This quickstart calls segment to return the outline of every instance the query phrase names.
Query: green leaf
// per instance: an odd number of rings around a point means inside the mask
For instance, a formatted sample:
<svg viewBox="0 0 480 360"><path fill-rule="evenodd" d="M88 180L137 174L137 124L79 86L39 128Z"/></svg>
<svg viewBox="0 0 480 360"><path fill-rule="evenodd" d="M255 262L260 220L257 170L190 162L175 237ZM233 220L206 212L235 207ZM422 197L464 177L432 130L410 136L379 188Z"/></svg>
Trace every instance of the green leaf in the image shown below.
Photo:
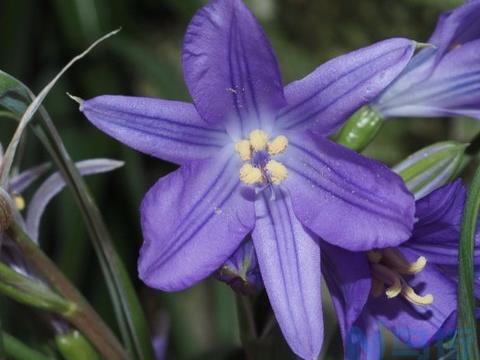
<svg viewBox="0 0 480 360"><path fill-rule="evenodd" d="M78 331L74 330L65 334L60 334L55 337L55 341L57 348L62 355L65 360L99 360L99 356L88 340Z"/></svg>
<svg viewBox="0 0 480 360"><path fill-rule="evenodd" d="M124 343L133 358L145 360L154 359L154 355L147 322L131 280L114 246L103 219L91 195L89 190L70 157L60 136L50 117L44 108L40 107L40 122L34 125L34 130L46 148L70 188L81 211L85 221L106 281ZM28 88L19 81L6 73L0 71L0 104L18 116L26 109L34 95Z"/></svg>
<svg viewBox="0 0 480 360"><path fill-rule="evenodd" d="M475 236L480 205L480 166L476 172L470 188L463 216L459 257L458 318L458 353L457 355L459 360L480 360L480 355L477 340L477 335L475 310L476 306L474 294L474 262Z"/></svg>
<svg viewBox="0 0 480 360"><path fill-rule="evenodd" d="M8 355L8 359L17 360L52 360L52 358L44 355L32 349L17 339L7 333L3 333L3 340L5 349L5 353Z"/></svg>

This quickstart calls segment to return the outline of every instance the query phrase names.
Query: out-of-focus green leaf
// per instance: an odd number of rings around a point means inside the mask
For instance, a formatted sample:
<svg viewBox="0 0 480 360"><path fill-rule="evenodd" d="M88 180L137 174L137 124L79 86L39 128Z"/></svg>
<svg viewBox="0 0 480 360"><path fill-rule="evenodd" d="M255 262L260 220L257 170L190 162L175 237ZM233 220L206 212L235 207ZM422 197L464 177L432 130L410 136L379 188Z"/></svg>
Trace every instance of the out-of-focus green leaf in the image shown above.
<svg viewBox="0 0 480 360"><path fill-rule="evenodd" d="M65 360L98 360L99 356L95 350L84 336L78 331L75 330L65 334L60 334L55 337L55 342L59 351L62 355Z"/></svg>
<svg viewBox="0 0 480 360"><path fill-rule="evenodd" d="M45 356L39 352L32 349L17 339L7 333L3 333L3 341L5 349L5 352L9 359L16 360L53 360L53 358Z"/></svg>
<svg viewBox="0 0 480 360"><path fill-rule="evenodd" d="M479 346L477 340L476 317L476 305L474 293L474 267L475 237L480 206L480 168L479 166L471 184L463 216L460 247L459 252L459 276L458 299L458 353L457 355L459 360L480 360Z"/></svg>
<svg viewBox="0 0 480 360"><path fill-rule="evenodd" d="M108 287L124 342L134 359L153 359L153 351L150 339L148 325L133 285L125 268L115 249L102 217L84 181L71 159L53 123L45 109L40 108L41 121L35 125L35 131L46 147L69 186L73 192L84 217ZM0 104L17 115L22 114L22 110L26 109L29 102L34 96L26 86L6 73L0 71Z"/></svg>

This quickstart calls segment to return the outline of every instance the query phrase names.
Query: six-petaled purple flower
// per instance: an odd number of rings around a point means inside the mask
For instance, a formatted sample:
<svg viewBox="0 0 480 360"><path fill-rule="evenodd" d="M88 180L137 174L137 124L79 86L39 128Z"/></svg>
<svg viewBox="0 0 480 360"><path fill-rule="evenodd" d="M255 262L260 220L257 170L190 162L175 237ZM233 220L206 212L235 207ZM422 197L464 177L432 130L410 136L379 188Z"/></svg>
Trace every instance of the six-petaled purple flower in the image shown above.
<svg viewBox="0 0 480 360"><path fill-rule="evenodd" d="M154 99L117 96L102 96L83 102L80 107L88 119L100 129L137 150L181 165L180 169L159 180L143 199L141 217L144 242L139 262L139 275L149 286L167 291L182 290L209 276L222 266L247 236L252 236L264 284L277 319L285 337L294 352L305 359L315 359L320 352L323 336L320 239L340 248L356 251L397 246L410 237L414 219L414 201L400 178L383 165L336 144L327 138L359 107L371 101L401 73L414 53L416 43L405 39L391 39L331 60L303 79L283 87L275 55L259 24L240 0L214 0L195 15L186 34L183 52L184 76L194 104Z"/></svg>

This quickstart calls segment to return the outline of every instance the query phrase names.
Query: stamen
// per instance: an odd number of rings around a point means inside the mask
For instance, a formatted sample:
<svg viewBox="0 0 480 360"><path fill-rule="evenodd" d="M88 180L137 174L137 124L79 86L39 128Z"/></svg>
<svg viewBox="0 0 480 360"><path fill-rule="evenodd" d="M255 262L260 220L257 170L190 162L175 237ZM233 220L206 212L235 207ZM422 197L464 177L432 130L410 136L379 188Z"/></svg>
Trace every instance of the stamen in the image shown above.
<svg viewBox="0 0 480 360"><path fill-rule="evenodd" d="M382 253L379 251L372 250L372 251L367 252L367 256L370 263L375 263L373 264L379 263L382 259Z"/></svg>
<svg viewBox="0 0 480 360"><path fill-rule="evenodd" d="M378 264L372 264L373 275L377 278L385 283L390 285L385 291L388 298L395 298L401 293L402 289L402 284L400 276L388 268L382 265Z"/></svg>
<svg viewBox="0 0 480 360"><path fill-rule="evenodd" d="M277 185L283 182L288 176L288 171L286 167L281 163L275 160L270 160L265 167L269 174L272 182L273 183Z"/></svg>
<svg viewBox="0 0 480 360"><path fill-rule="evenodd" d="M378 298L379 297L385 292L385 288L383 283L384 282L376 278L372 278L372 285L370 293L374 298Z"/></svg>
<svg viewBox="0 0 480 360"><path fill-rule="evenodd" d="M247 161L251 160L252 153L250 145L250 142L247 140L242 140L238 142L237 142L235 146L235 149L243 161Z"/></svg>
<svg viewBox="0 0 480 360"><path fill-rule="evenodd" d="M16 195L14 198L15 204L18 210L20 211L24 210L26 205L23 197L19 195Z"/></svg>
<svg viewBox="0 0 480 360"><path fill-rule="evenodd" d="M433 303L434 299L433 295L432 294L428 294L424 296L417 295L413 288L409 287L408 285L404 284L402 288L402 295L405 299L414 304L422 306L423 305L429 305Z"/></svg>
<svg viewBox="0 0 480 360"><path fill-rule="evenodd" d="M410 275L414 275L422 271L425 267L427 263L427 259L422 256L417 259L414 263L410 263L406 260L401 252L397 249L392 248L388 248L383 250L384 261L389 265L395 270L402 274Z"/></svg>
<svg viewBox="0 0 480 360"><path fill-rule="evenodd" d="M249 137L251 146L254 151L261 151L265 150L266 147L268 142L268 134L262 130L257 129L251 132Z"/></svg>
<svg viewBox="0 0 480 360"><path fill-rule="evenodd" d="M252 185L256 184L261 183L264 181L263 175L261 170L247 163L248 164L244 164L240 170L240 180L246 184L248 185Z"/></svg>
<svg viewBox="0 0 480 360"><path fill-rule="evenodd" d="M280 135L275 138L272 142L268 143L268 151L271 156L275 156L285 151L288 145L288 140L286 136Z"/></svg>

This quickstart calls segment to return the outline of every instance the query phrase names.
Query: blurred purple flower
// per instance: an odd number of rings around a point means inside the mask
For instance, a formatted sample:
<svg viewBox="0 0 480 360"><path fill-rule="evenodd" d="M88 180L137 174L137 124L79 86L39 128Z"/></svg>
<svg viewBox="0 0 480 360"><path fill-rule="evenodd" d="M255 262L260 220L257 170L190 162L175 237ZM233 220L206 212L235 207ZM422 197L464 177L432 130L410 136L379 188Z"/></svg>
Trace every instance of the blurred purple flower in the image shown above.
<svg viewBox="0 0 480 360"><path fill-rule="evenodd" d="M435 191L417 202L416 216L419 220L415 225L411 239L398 247L365 253L351 252L326 244L322 244L323 263L322 269L331 292L344 341L345 357L350 360L358 359L373 360L381 358L382 346L380 331L380 324L393 332L402 341L412 348L422 348L436 341L452 334L456 327L458 256L461 220L466 195L462 184L459 180ZM480 236L477 234L477 246L475 254L475 263L480 266ZM340 264L350 263L348 270ZM360 288L362 282L372 286ZM355 272L351 272L351 267L356 268Z"/></svg>
<svg viewBox="0 0 480 360"><path fill-rule="evenodd" d="M241 0L217 0L211 2L196 14L187 30L183 52L184 77L195 105L156 99L116 96L102 96L83 102L80 108L92 123L111 136L140 151L181 165L180 169L159 180L148 193L142 203L141 212L144 242L139 261L139 275L149 286L167 291L178 291L193 285L219 269L234 253L245 238L251 233L263 280L277 319L288 342L295 353L306 359L315 359L319 353L323 337L320 284L321 280L319 238L344 248L358 250L396 246L410 237L413 222L414 202L400 178L380 163L370 160L332 142L327 138L359 107L373 100L404 68L412 56L416 43L405 39L391 39L331 60L304 79L283 87L275 55L259 24Z"/></svg>
<svg viewBox="0 0 480 360"><path fill-rule="evenodd" d="M413 58L411 62L403 72L371 105L385 118L394 117L432 117L461 115L480 119L480 1L475 0L453 10L445 13L440 16L436 29L429 41L434 47L424 49Z"/></svg>

